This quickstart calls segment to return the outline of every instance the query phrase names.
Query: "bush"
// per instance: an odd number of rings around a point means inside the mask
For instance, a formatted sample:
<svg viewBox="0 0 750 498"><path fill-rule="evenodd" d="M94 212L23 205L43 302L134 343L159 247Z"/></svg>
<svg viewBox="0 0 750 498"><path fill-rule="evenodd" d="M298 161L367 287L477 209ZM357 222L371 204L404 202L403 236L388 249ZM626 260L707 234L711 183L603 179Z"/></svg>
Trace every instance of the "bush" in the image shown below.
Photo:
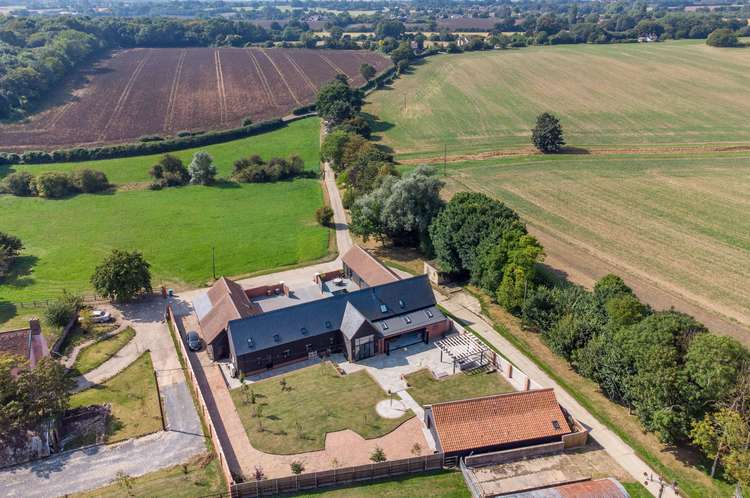
<svg viewBox="0 0 750 498"><path fill-rule="evenodd" d="M148 172L153 179L151 189L158 190L165 187L169 187L186 185L190 180L190 174L180 159L169 154L165 154Z"/></svg>
<svg viewBox="0 0 750 498"><path fill-rule="evenodd" d="M65 197L74 193L75 189L70 178L67 174L59 172L46 172L39 175L35 182L37 194L43 197L56 199Z"/></svg>
<svg viewBox="0 0 750 498"><path fill-rule="evenodd" d="M78 170L71 173L71 182L78 191L85 193L94 193L103 191L108 189L110 185L106 176L103 172L89 169L84 169L82 170Z"/></svg>
<svg viewBox="0 0 750 498"><path fill-rule="evenodd" d="M715 47L736 47L740 45L738 38L732 30L728 29L716 29L710 34L706 40L707 45Z"/></svg>
<svg viewBox="0 0 750 498"><path fill-rule="evenodd" d="M78 310L76 303L65 299L61 299L50 304L45 311L45 320L47 324L53 327L65 327L75 315Z"/></svg>
<svg viewBox="0 0 750 498"><path fill-rule="evenodd" d="M217 172L216 168L213 163L213 159L207 152L199 151L193 157L188 169L191 178L189 183L204 185L209 185L214 183Z"/></svg>
<svg viewBox="0 0 750 498"><path fill-rule="evenodd" d="M233 178L237 181L245 183L260 183L291 179L304 174L304 163L299 156L292 156L288 159L278 158L273 158L266 163L259 155L253 155L248 158L244 158L237 161L234 164Z"/></svg>
<svg viewBox="0 0 750 498"><path fill-rule="evenodd" d="M316 214L316 218L319 224L323 226L330 227L333 219L334 214L332 209L328 206L324 206L317 209Z"/></svg>
<svg viewBox="0 0 750 498"><path fill-rule="evenodd" d="M143 136L139 138L139 142L158 142L166 140L162 137L157 135L146 135L148 136Z"/></svg>
<svg viewBox="0 0 750 498"><path fill-rule="evenodd" d="M2 191L17 196L31 196L36 195L36 188L33 175L24 171L10 173L3 181L2 186Z"/></svg>
<svg viewBox="0 0 750 498"><path fill-rule="evenodd" d="M253 122L251 118L249 117L247 117L242 120L242 125L243 127L247 127L253 124Z"/></svg>
<svg viewBox="0 0 750 498"><path fill-rule="evenodd" d="M344 191L342 198L342 204L345 209L350 209L354 203L356 199L356 195L353 189L349 188Z"/></svg>

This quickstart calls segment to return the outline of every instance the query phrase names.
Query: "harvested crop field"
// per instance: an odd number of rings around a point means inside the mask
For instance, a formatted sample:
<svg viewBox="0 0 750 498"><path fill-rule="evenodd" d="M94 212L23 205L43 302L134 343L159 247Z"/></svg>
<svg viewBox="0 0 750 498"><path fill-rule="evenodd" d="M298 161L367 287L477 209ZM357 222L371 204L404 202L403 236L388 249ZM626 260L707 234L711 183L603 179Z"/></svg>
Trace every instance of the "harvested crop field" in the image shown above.
<svg viewBox="0 0 750 498"><path fill-rule="evenodd" d="M670 154L631 154L600 156L570 155L517 157L453 164L450 170L451 189L480 191L504 201L519 212L544 244L550 265L566 272L572 280L591 285L588 276L601 277L600 267L622 274L654 307L663 308L673 305L697 316L717 331L735 336L746 344L750 344L750 291L746 285L750 277L750 205L747 194L750 189L750 153ZM722 324L715 322L713 312L725 317ZM592 268L598 275L587 274Z"/></svg>
<svg viewBox="0 0 750 498"><path fill-rule="evenodd" d="M293 109L313 102L318 88L339 73L347 74L354 86L365 83L358 70L362 63L370 63L380 72L390 67L390 60L370 51L240 48L151 48L119 51L83 73L85 83L65 89L68 94L54 96L53 100L60 103L30 118L27 122L0 127L0 150L37 150L134 141L146 135L170 136L182 130L194 131L233 128L240 126L243 119L249 117L255 122L289 114Z"/></svg>
<svg viewBox="0 0 750 498"><path fill-rule="evenodd" d="M750 129L746 125L750 107L747 90L750 86L750 50L723 50L707 46L700 39L648 44L572 45L471 53L430 57L410 74L400 78L388 92L374 92L366 109L383 120L382 142L394 148L400 158L442 156L445 145L449 155L470 154L528 147L534 119L540 112L551 111L560 117L569 145L587 149L601 148L630 150L644 148L670 149L676 146L702 147L708 144L728 147L750 145Z"/></svg>

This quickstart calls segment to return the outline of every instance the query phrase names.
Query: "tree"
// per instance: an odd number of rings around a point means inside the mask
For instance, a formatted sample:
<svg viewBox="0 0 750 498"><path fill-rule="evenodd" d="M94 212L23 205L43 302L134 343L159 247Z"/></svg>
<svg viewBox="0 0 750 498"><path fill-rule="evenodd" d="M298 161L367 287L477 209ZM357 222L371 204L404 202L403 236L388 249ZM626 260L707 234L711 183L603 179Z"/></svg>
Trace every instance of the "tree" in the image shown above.
<svg viewBox="0 0 750 498"><path fill-rule="evenodd" d="M36 190L40 196L53 199L57 199L65 197L73 193L74 188L67 174L53 171L42 173L36 178L35 183Z"/></svg>
<svg viewBox="0 0 750 498"><path fill-rule="evenodd" d="M36 195L36 187L33 176L31 173L24 171L21 171L12 173L5 177L2 183L2 191L3 191L16 196L31 196Z"/></svg>
<svg viewBox="0 0 750 498"><path fill-rule="evenodd" d="M160 159L149 171L150 176L154 179L150 188L157 190L166 187L179 186L186 185L190 180L190 174L179 158L169 154L165 154Z"/></svg>
<svg viewBox="0 0 750 498"><path fill-rule="evenodd" d="M320 117L330 124L335 125L340 123L352 117L359 112L363 104L363 95L361 91L357 89L352 89L346 81L338 78L322 86L318 93L316 104L316 108Z"/></svg>
<svg viewBox="0 0 750 498"><path fill-rule="evenodd" d="M406 31L405 25L400 21L393 19L383 19L376 24L375 29L376 37L381 40L389 37L399 39L403 36Z"/></svg>
<svg viewBox="0 0 750 498"><path fill-rule="evenodd" d="M632 296L633 292L631 288L625 284L621 277L610 273L601 278L595 283L593 291L595 298L600 305L603 305L612 298L621 296L627 294Z"/></svg>
<svg viewBox="0 0 750 498"><path fill-rule="evenodd" d="M545 112L539 115L536 120L536 124L532 132L532 141L536 148L543 153L555 153L560 151L562 146L565 144L562 127L559 121L554 115Z"/></svg>
<svg viewBox="0 0 750 498"><path fill-rule="evenodd" d="M334 216L333 210L327 206L322 206L316 210L316 218L319 224L323 226L330 227Z"/></svg>
<svg viewBox="0 0 750 498"><path fill-rule="evenodd" d="M137 251L130 252L114 249L96 268L91 278L92 284L98 293L111 299L121 302L126 302L141 294L152 292L150 265L144 258L141 252Z"/></svg>
<svg viewBox="0 0 750 498"><path fill-rule="evenodd" d="M79 191L85 193L95 193L107 190L111 186L106 176L103 172L89 169L83 169L81 170L77 170L71 173L71 181L74 187Z"/></svg>
<svg viewBox="0 0 750 498"><path fill-rule="evenodd" d="M730 398L736 389L744 369L750 359L748 352L737 340L729 337L712 334L699 334L690 342L685 359L685 369L688 373L691 384L696 387L694 394L700 407L708 409L712 409L718 403Z"/></svg>
<svg viewBox="0 0 750 498"><path fill-rule="evenodd" d="M24 248L22 241L17 237L4 232L0 232L0 279L9 274L10 269L23 248Z"/></svg>
<svg viewBox="0 0 750 498"><path fill-rule="evenodd" d="M209 185L214 183L217 172L216 168L213 163L213 159L206 151L200 151L195 153L188 169L191 178L190 180L190 184Z"/></svg>
<svg viewBox="0 0 750 498"><path fill-rule="evenodd" d="M458 192L434 219L429 228L429 234L440 270L459 275L467 275L473 267L478 247L485 237L497 230L502 231L517 227L524 230L517 213L502 203L478 192Z"/></svg>
<svg viewBox="0 0 750 498"><path fill-rule="evenodd" d="M527 294L530 283L534 277L535 264L540 261L543 256L543 248L533 236L523 235L516 240L514 245L508 250L508 260L502 269L503 276L500 286L497 290L496 296L498 303L510 311L515 312L521 309Z"/></svg>
<svg viewBox="0 0 750 498"><path fill-rule="evenodd" d="M326 135L321 146L321 158L331 163L331 167L336 171L341 171L344 169L343 158L346 146L353 135L342 129L335 129Z"/></svg>
<svg viewBox="0 0 750 498"><path fill-rule="evenodd" d="M747 444L750 439L750 433L748 429L748 422L738 411L727 408L723 408L715 412L707 415L701 420L693 423L690 435L692 443L699 447L708 458L712 460L710 475L714 477L719 463L729 464L727 471L737 480L747 482L747 472L738 472L740 466L734 466L735 462L741 462L746 463L749 458Z"/></svg>
<svg viewBox="0 0 750 498"><path fill-rule="evenodd" d="M722 28L712 31L706 40L707 45L715 47L735 47L740 46L738 38L734 32L729 29Z"/></svg>
<svg viewBox="0 0 750 498"><path fill-rule="evenodd" d="M66 291L63 291L63 296L49 305L45 311L45 320L50 326L57 327L65 327L75 315L81 307L83 302L82 298L76 295L70 294Z"/></svg>
<svg viewBox="0 0 750 498"><path fill-rule="evenodd" d="M369 82L376 74L376 69L371 65L366 63L362 63L359 69L360 73L365 80Z"/></svg>

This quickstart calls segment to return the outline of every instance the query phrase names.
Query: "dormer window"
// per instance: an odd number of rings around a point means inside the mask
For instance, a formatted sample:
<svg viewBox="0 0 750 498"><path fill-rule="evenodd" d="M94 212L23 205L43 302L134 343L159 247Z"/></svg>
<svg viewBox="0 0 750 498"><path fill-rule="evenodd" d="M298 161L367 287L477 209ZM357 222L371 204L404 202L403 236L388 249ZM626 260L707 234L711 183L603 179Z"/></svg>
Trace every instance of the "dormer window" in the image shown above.
<svg viewBox="0 0 750 498"><path fill-rule="evenodd" d="M383 313L387 313L388 311L388 306L385 304L381 304L380 307L380 311Z"/></svg>

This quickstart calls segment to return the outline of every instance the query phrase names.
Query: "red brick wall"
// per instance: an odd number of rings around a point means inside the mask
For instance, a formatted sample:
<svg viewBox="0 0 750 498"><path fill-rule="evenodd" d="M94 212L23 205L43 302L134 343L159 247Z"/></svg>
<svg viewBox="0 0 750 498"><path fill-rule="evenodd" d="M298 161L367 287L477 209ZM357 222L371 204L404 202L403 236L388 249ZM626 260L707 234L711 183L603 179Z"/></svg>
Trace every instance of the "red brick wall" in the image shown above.
<svg viewBox="0 0 750 498"><path fill-rule="evenodd" d="M447 319L442 322L428 326L426 329L428 334L428 338L429 342L440 339L442 335L448 332L450 328L450 321Z"/></svg>

